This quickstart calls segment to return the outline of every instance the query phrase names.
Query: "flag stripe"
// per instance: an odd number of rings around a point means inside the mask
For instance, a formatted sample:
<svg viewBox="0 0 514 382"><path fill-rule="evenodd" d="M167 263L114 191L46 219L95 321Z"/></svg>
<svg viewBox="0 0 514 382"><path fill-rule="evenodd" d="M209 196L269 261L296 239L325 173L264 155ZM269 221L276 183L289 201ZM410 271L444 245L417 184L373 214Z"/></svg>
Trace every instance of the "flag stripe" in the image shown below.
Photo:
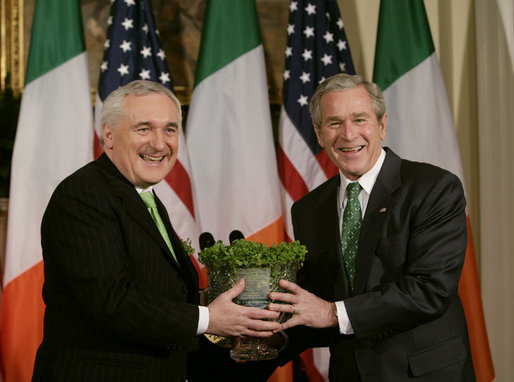
<svg viewBox="0 0 514 382"><path fill-rule="evenodd" d="M297 200L308 193L308 188L300 174L298 173L293 165L289 159L285 154L280 146L277 149L277 159L279 174L287 193L289 194L292 199Z"/></svg>
<svg viewBox="0 0 514 382"><path fill-rule="evenodd" d="M61 6L62 0L47 0L45 1L37 1L35 6L28 60L27 64L26 79L27 84L70 59L84 51L85 44L82 26L82 18L79 3L71 0L67 6ZM70 31L76 30L74 33L62 33L63 30Z"/></svg>
<svg viewBox="0 0 514 382"><path fill-rule="evenodd" d="M191 184L188 172L186 170L180 161L177 160L172 170L165 178L166 182L169 184L172 189L176 191L177 195L187 208L194 220L195 217Z"/></svg>
<svg viewBox="0 0 514 382"><path fill-rule="evenodd" d="M45 306L41 297L41 293L43 282L43 262L39 263L30 268L7 285L3 291L2 297L1 324L2 334L0 338L2 353L2 364L5 382L16 381L30 381L37 349L43 338L43 319Z"/></svg>
<svg viewBox="0 0 514 382"><path fill-rule="evenodd" d="M224 0L222 1L212 0L207 2L206 9L206 13L211 17L205 18L202 33L202 38L199 55L202 59L198 61L195 77L195 86L211 74L225 66L245 53L248 52L261 44L258 20L256 8L250 6L245 2L238 0ZM226 23L218 23L220 19L232 20L230 24Z"/></svg>
<svg viewBox="0 0 514 382"><path fill-rule="evenodd" d="M374 80L381 89L386 89L401 76L419 64L435 51L428 21L423 3L416 1L410 2L406 7L400 6L394 2L382 1L380 5L378 30L375 56L374 71ZM389 20L395 20L394 24Z"/></svg>

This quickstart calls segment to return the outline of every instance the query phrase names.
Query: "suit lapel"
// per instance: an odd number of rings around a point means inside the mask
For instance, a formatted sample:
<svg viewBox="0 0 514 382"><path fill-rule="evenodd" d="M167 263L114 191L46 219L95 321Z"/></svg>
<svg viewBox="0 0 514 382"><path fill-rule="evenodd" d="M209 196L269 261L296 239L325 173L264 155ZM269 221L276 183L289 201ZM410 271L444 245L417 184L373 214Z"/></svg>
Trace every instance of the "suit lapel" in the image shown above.
<svg viewBox="0 0 514 382"><path fill-rule="evenodd" d="M319 208L314 222L314 226L317 232L317 242L320 246L317 251L318 255L326 256L323 260L328 265L329 271L324 275L330 280L326 283L331 289L330 294L335 301L348 297L350 292L343 262L341 244L338 209L337 204L337 196L340 179L339 174L331 179L329 184L325 191L318 200Z"/></svg>
<svg viewBox="0 0 514 382"><path fill-rule="evenodd" d="M371 193L366 210L361 229L356 265L355 284L354 292L357 294L363 293L369 274L374 254L379 240L382 235L384 225L385 225L395 203L396 199L392 196L393 192L401 186L400 170L401 164L400 158L386 147L386 157Z"/></svg>
<svg viewBox="0 0 514 382"><path fill-rule="evenodd" d="M106 180L114 194L121 199L122 207L129 216L147 232L150 237L158 243L161 248L166 254L169 261L176 269L179 269L167 245L142 200L135 188L119 171L110 160L104 152L96 161L105 174ZM169 222L167 222L167 213L163 219L169 234L171 230L168 228ZM172 241L174 249L177 244ZM162 203L159 200L159 203L162 207ZM170 234L170 239L173 237ZM179 246L182 250L182 245Z"/></svg>

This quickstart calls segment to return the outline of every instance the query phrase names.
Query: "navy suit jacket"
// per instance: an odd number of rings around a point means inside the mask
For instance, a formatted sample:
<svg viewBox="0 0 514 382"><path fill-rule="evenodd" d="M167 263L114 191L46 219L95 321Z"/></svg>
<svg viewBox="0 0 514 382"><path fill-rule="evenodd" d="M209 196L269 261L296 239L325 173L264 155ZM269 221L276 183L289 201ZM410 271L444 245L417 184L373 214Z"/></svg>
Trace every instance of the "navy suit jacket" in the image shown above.
<svg viewBox="0 0 514 382"><path fill-rule="evenodd" d="M41 231L45 278L43 296L46 304L43 341L37 353L32 381L178 381L185 378L187 352L197 348L198 302L198 276L171 224L165 208L157 198L158 210L165 224L180 265L176 263L155 224L134 187L117 169L104 153L99 159L83 167L63 181L55 190L44 214Z"/></svg>
<svg viewBox="0 0 514 382"><path fill-rule="evenodd" d="M290 330L289 356L311 346L330 346L330 381L435 381L439 382L472 381L474 377L465 318L458 294L458 284L465 256L467 237L465 201L462 185L456 176L435 166L403 160L386 147L386 157L371 193L362 224L356 263L355 288L350 290L342 258L337 198L340 179L338 175L323 184L292 206L292 215L295 238L307 246L308 252L304 267L298 272L298 284L327 301L344 301L355 335L340 335L338 328L316 330L299 327Z"/></svg>

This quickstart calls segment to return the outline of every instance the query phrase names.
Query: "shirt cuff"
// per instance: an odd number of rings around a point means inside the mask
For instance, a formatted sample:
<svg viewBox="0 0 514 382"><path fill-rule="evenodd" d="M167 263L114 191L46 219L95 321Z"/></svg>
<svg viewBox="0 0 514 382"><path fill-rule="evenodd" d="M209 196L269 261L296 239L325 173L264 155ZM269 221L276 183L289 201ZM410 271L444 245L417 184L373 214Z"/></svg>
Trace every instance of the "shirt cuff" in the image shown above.
<svg viewBox="0 0 514 382"><path fill-rule="evenodd" d="M208 307L204 306L198 306L199 310L199 315L197 331L197 335L199 335L203 334L207 331L209 323L209 311Z"/></svg>
<svg viewBox="0 0 514 382"><path fill-rule="evenodd" d="M334 303L336 305L339 328L340 333L343 334L347 335L354 334L354 332L347 313L345 306L344 301L338 301Z"/></svg>

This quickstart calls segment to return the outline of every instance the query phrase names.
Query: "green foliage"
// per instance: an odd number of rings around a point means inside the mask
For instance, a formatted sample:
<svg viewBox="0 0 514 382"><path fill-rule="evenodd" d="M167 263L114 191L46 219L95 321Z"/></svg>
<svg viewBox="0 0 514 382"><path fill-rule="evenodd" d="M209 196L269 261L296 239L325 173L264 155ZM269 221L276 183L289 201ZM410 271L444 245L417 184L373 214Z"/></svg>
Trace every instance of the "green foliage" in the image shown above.
<svg viewBox="0 0 514 382"><path fill-rule="evenodd" d="M9 195L11 161L18 119L21 96L15 96L11 88L7 88L0 93L0 197L8 197ZM9 84L9 77L7 76L4 83Z"/></svg>
<svg viewBox="0 0 514 382"><path fill-rule="evenodd" d="M182 240L182 244L187 255L188 254L190 256L194 254L195 251L193 247L192 248L192 243L191 239L187 238L186 240Z"/></svg>
<svg viewBox="0 0 514 382"><path fill-rule="evenodd" d="M222 241L218 241L212 246L201 251L198 256L201 263L208 267L222 267L226 270L241 268L254 268L273 267L282 264L288 264L292 263L297 264L299 268L303 263L307 251L305 246L296 241L288 243L283 242L278 245L274 244L270 247L261 243L240 239L235 241L229 246L224 245Z"/></svg>

